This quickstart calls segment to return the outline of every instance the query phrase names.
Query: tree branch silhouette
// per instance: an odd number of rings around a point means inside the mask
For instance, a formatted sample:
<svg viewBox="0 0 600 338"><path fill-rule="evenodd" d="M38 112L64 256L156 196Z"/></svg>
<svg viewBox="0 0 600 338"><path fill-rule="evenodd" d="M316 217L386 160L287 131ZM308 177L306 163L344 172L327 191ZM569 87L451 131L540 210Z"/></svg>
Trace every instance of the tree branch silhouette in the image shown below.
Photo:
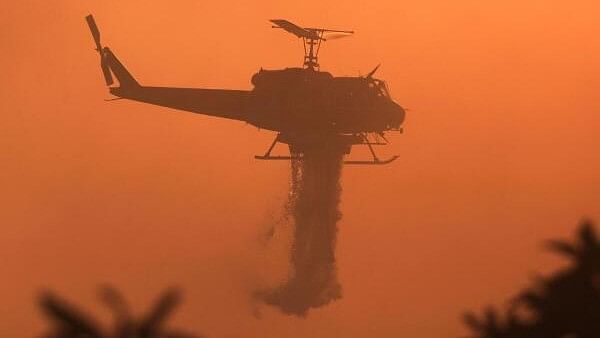
<svg viewBox="0 0 600 338"><path fill-rule="evenodd" d="M546 248L571 260L571 264L566 268L538 281L534 286L523 290L514 298L508 310L502 316L490 307L481 317L469 312L464 315L463 321L471 330L475 338L581 338L600 338L600 242L591 221L583 221L579 227L575 241L553 240L546 242ZM523 315L523 311L530 314L530 316Z"/></svg>
<svg viewBox="0 0 600 338"><path fill-rule="evenodd" d="M138 318L133 316L125 299L117 290L109 286L105 286L100 289L100 299L112 312L114 316L113 328L105 329L95 320L80 309L73 306L50 291L43 292L39 298L39 306L52 323L51 332L43 337L47 338L200 338L180 331L164 329L164 324L179 303L181 298L179 290L172 288L163 292L146 316Z"/></svg>

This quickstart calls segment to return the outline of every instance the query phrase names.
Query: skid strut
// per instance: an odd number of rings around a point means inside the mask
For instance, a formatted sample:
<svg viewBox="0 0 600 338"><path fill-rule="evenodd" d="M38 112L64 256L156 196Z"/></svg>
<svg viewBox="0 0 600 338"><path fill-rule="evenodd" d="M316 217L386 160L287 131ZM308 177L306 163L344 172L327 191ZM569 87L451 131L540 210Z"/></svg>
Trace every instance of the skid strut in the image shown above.
<svg viewBox="0 0 600 338"><path fill-rule="evenodd" d="M255 159L264 160L288 160L297 159L297 157L287 156L272 156L271 153L274 148L276 145L280 140L280 134L277 134L277 135L268 149L264 155L255 155Z"/></svg>

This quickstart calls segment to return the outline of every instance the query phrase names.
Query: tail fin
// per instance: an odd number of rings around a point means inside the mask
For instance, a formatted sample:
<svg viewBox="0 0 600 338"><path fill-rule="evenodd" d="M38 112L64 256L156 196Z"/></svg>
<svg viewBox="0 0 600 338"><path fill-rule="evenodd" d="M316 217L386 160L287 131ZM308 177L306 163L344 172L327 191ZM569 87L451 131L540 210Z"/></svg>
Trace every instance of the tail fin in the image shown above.
<svg viewBox="0 0 600 338"><path fill-rule="evenodd" d="M136 87L140 84L135 80L131 74L117 58L108 47L102 47L100 40L100 33L98 28L92 15L85 16L96 45L96 49L100 56L100 64L107 86L113 85L114 81L112 75L113 73L119 82L120 87Z"/></svg>
<svg viewBox="0 0 600 338"><path fill-rule="evenodd" d="M139 84L131 74L125 67L117 58L113 53L108 47L103 47L103 56L109 68L115 76L119 82L120 87L136 87L140 86Z"/></svg>

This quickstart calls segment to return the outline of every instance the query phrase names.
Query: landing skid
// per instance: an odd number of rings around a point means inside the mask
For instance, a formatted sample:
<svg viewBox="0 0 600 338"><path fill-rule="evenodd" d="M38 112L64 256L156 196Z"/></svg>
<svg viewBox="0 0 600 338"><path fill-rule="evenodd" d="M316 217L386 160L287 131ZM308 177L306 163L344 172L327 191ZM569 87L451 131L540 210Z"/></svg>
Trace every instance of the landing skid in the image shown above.
<svg viewBox="0 0 600 338"><path fill-rule="evenodd" d="M357 165L383 165L388 164L394 161L399 157L398 155L394 155L394 156L385 160L376 159L364 161L356 160L350 160L344 161L344 164Z"/></svg>
<svg viewBox="0 0 600 338"><path fill-rule="evenodd" d="M383 165L388 164L396 160L400 156L396 155L392 157L384 160L377 159L360 161L362 160L346 160L342 163L349 165ZM263 160L298 160L302 157L282 156L270 156L256 155L254 159Z"/></svg>
<svg viewBox="0 0 600 338"><path fill-rule="evenodd" d="M388 164L396 160L400 156L396 155L384 160L379 159L376 154L373 148L373 145L388 145L387 141L381 133L381 136L385 142L377 140L375 142L371 142L368 138L366 133L359 135L361 141L351 145L367 145L369 149L372 156L372 160L346 160L342 163L350 165L383 165ZM255 155L255 159L262 160L300 160L303 158L300 156L275 156L271 155L271 153L277 143L281 141L280 138L281 134L278 134L264 155Z"/></svg>
<svg viewBox="0 0 600 338"><path fill-rule="evenodd" d="M296 160L301 159L301 157L283 156L278 156L262 155L264 156L259 155L255 155L255 159L264 160Z"/></svg>

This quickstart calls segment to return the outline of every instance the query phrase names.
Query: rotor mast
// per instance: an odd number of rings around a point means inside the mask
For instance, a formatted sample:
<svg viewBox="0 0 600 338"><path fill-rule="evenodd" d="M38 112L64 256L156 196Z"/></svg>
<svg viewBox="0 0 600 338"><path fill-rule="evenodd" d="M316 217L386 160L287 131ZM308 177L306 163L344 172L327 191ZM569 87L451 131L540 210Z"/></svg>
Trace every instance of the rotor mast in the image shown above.
<svg viewBox="0 0 600 338"><path fill-rule="evenodd" d="M308 69L314 70L319 68L318 59L318 55L322 39L323 32L321 31L318 38L303 37L304 49L305 54L304 57L304 67Z"/></svg>

